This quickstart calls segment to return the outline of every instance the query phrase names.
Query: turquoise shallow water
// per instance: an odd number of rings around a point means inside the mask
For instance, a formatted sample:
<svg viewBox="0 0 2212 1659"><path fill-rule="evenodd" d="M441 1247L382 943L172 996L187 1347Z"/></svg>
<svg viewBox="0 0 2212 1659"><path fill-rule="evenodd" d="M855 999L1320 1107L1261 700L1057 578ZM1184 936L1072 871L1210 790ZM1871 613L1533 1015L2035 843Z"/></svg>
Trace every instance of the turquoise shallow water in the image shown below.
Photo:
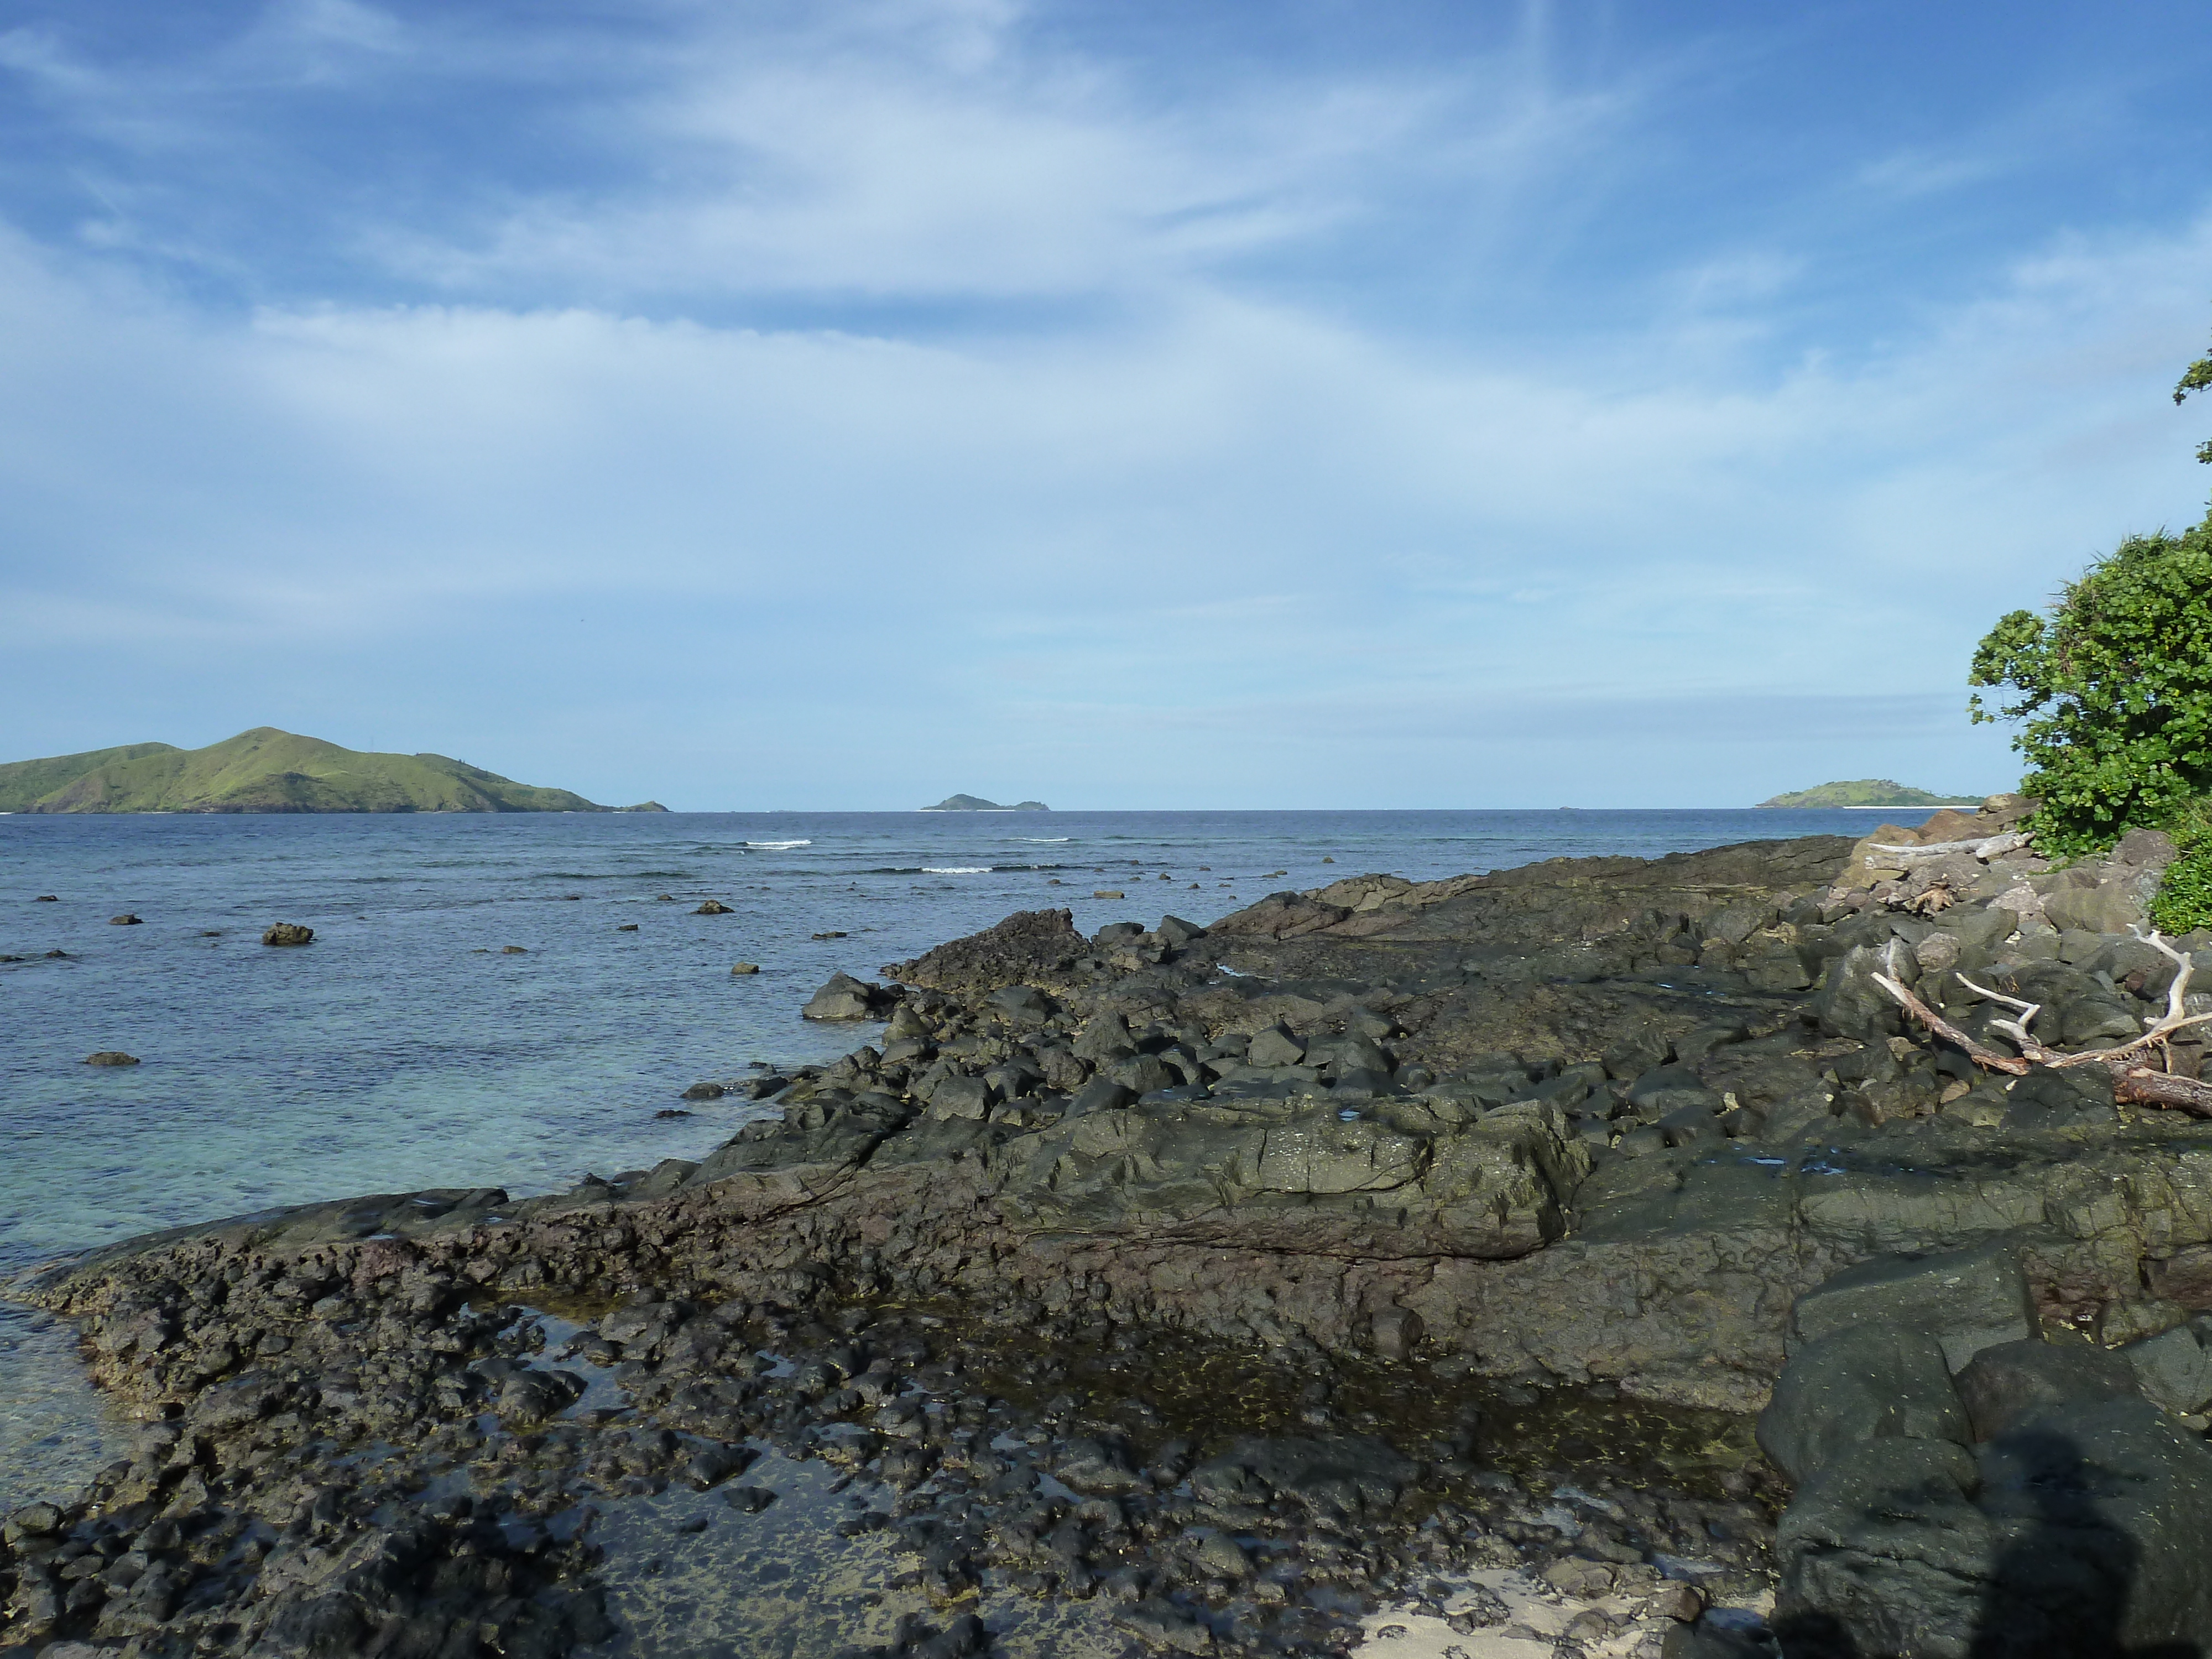
<svg viewBox="0 0 2212 1659"><path fill-rule="evenodd" d="M1377 869L1425 879L1567 855L1665 853L1765 836L1865 832L1864 812L1508 812L0 817L0 1271L142 1231L311 1199L422 1187L501 1185L519 1194L711 1149L753 1110L731 1101L659 1119L690 1083L742 1074L747 1062L830 1059L860 1040L851 1028L809 1026L798 1008L833 970L861 975L1024 908L1066 904L1086 932L1112 920L1213 919L1267 892ZM99 1429L62 1332L0 1312L0 1502L95 1458ZM264 948L262 929L281 919L316 929L305 949ZM140 1056L138 1066L89 1068L84 1056L107 1048ZM762 964L758 976L732 977L738 959ZM690 914L708 896L732 914Z"/></svg>

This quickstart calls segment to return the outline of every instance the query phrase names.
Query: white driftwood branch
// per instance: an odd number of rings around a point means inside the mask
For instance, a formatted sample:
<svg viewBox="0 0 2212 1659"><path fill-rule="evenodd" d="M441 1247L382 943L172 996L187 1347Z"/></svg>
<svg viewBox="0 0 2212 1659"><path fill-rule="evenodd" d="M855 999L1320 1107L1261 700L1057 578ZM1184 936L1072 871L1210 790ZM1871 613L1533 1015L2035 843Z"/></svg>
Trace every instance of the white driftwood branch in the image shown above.
<svg viewBox="0 0 2212 1659"><path fill-rule="evenodd" d="M2187 1016L2185 1000L2195 962L2157 933L2131 927L2130 931L2176 964L2164 1015L2148 1021L2144 1035L2116 1047L2068 1054L2044 1046L2030 1030L2041 1006L1986 988L1958 972L1954 977L1978 995L2018 1012L2014 1019L1991 1022L1991 1028L2012 1039L2022 1051L2017 1060L1994 1054L1942 1018L1897 981L1880 974L1870 976L1916 1020L1965 1050L1978 1065L2020 1075L2033 1064L2060 1070L2094 1063L2106 1066L2114 1073L2119 1097L2197 1109L2199 1097L2195 1091L2165 1088L2148 1082L2149 1073L2132 1063L2146 1050L2161 1043L2183 1029L2212 1021L2212 1012Z"/></svg>
<svg viewBox="0 0 2212 1659"><path fill-rule="evenodd" d="M1903 1006L1909 1015L1941 1036L1964 1050L1978 1066L2021 1076L2029 1070L2029 1060L2003 1055L1984 1047L1942 1017L1897 981L1886 975L1875 974L1871 978Z"/></svg>
<svg viewBox="0 0 2212 1659"><path fill-rule="evenodd" d="M2030 846L2030 837L2024 834L2014 832L1990 837L1925 844L1898 845L1870 843L1869 851L1892 854L1908 863L1961 852L1969 852L1984 863L2001 854Z"/></svg>
<svg viewBox="0 0 2212 1659"><path fill-rule="evenodd" d="M2038 1063L2049 1063L2049 1054L2028 1029L2040 1011L2040 1005L2001 994L1976 983L1960 972L1954 975L1969 989L1984 998L2015 1009L2018 1017L2012 1020L1991 1022L1992 1028L2013 1038L2027 1058Z"/></svg>

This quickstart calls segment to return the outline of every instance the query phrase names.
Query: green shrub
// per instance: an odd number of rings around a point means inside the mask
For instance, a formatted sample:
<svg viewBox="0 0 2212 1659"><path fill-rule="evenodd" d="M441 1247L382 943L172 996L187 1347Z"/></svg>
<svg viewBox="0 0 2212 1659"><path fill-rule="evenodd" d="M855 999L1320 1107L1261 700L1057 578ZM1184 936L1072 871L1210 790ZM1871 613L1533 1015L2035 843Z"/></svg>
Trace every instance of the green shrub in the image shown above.
<svg viewBox="0 0 2212 1659"><path fill-rule="evenodd" d="M1992 714L1975 695L1969 711L1978 723L2004 718L2023 723L2013 745L2030 763L2021 788L2043 800L2034 824L2039 847L2058 855L2075 854L2107 846L2129 828L2166 824L2212 791L2212 518L2183 533L2132 537L2064 587L2045 617L2023 610L2005 616L1977 647L1969 678L1975 687L2008 686L2016 694Z"/></svg>
<svg viewBox="0 0 2212 1659"><path fill-rule="evenodd" d="M2183 535L2133 536L2062 589L2047 618L2021 610L2003 617L1975 651L1968 682L1977 687L2008 686L2018 695L1991 714L1978 694L1969 698L1970 718L1980 724L2004 718L2023 723L2012 744L2030 763L2021 788L2042 800L2032 825L2039 852L2061 860L2102 849L2131 827L2161 827L2174 834L2184 852L2166 875L2153 914L2162 931L2176 933L2212 925L2212 514ZM2175 404L2212 389L2212 354L2190 364L2172 393ZM2212 465L2212 441L2197 449L2198 460Z"/></svg>
<svg viewBox="0 0 2212 1659"><path fill-rule="evenodd" d="M2149 908L2152 923L2161 933L2176 936L2202 928L2212 928L2212 800L2201 800L2173 820L2167 827L2182 849L2180 856L2169 866Z"/></svg>

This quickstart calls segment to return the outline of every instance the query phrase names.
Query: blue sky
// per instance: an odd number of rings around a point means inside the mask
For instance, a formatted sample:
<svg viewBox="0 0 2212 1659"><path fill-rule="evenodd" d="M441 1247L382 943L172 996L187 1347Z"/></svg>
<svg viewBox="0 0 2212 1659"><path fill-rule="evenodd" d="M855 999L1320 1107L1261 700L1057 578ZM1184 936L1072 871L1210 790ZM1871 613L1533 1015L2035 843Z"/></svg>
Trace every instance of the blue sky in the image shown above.
<svg viewBox="0 0 2212 1659"><path fill-rule="evenodd" d="M1724 805L1836 776L1995 790L2018 776L2002 736L1962 714L1973 641L2128 533L2202 515L2206 412L2166 394L2212 334L2212 206L2202 7L1366 4L921 0L902 4L18 3L0 28L0 599L9 673L0 740L7 759L155 738L194 745L264 722L367 748L436 750L604 799L705 808L912 806L957 788L1072 807Z"/></svg>

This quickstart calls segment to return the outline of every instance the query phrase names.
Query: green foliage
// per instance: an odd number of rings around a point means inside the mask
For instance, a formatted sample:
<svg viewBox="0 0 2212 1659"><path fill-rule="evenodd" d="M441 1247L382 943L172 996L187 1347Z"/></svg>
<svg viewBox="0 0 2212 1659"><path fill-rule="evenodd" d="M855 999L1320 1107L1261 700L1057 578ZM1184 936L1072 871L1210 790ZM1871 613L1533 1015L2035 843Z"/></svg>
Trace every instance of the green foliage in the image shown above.
<svg viewBox="0 0 2212 1659"><path fill-rule="evenodd" d="M2212 356L2208 356L2191 364L2174 390L2173 401L2178 406L2194 392L2212 388ZM2199 461L2212 465L2212 440L2199 445L2197 453Z"/></svg>
<svg viewBox="0 0 2212 1659"><path fill-rule="evenodd" d="M2167 868L2159 891L2149 906L2150 920L2157 930L2175 937L2201 928L2212 928L2212 800L2199 800L2166 826L2181 848L2180 856Z"/></svg>
<svg viewBox="0 0 2212 1659"><path fill-rule="evenodd" d="M1991 714L1977 694L1969 711L1978 723L2003 718L2024 723L2013 745L2030 763L2022 787L2044 801L2035 823L2039 845L2055 854L2077 854L2108 844L2128 828L2165 824L2212 789L2212 517L2182 535L2135 536L2063 589L2046 618L2022 610L2004 617L1980 643L1973 657L1970 684L2010 687L2014 695ZM2203 381L2212 386L2212 360L2207 360Z"/></svg>

